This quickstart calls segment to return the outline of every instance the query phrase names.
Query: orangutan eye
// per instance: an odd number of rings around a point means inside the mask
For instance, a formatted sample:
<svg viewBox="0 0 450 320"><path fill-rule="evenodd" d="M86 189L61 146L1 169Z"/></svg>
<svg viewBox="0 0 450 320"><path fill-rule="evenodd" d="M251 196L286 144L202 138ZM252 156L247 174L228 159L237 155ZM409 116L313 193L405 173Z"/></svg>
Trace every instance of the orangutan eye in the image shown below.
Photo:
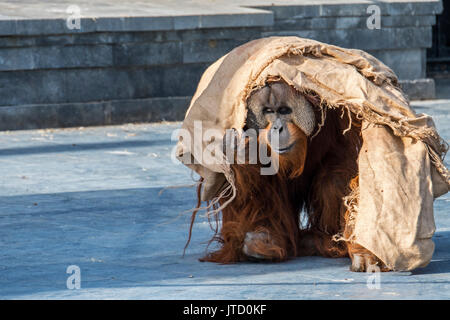
<svg viewBox="0 0 450 320"><path fill-rule="evenodd" d="M263 109L263 113L265 114L274 113L274 110L270 108L267 108L267 107Z"/></svg>
<svg viewBox="0 0 450 320"><path fill-rule="evenodd" d="M292 109L291 108L286 106L283 106L278 109L278 113L284 115L292 113Z"/></svg>

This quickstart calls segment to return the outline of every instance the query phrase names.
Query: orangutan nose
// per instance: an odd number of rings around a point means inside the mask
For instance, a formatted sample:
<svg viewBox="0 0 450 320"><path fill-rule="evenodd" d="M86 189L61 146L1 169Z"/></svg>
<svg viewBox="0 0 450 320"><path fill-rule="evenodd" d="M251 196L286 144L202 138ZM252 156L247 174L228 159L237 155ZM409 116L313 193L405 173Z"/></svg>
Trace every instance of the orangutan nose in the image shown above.
<svg viewBox="0 0 450 320"><path fill-rule="evenodd" d="M272 128L272 130L276 130L280 131L277 133L281 133L283 130L283 124L281 120L280 119L276 119L276 120L273 125Z"/></svg>
<svg viewBox="0 0 450 320"><path fill-rule="evenodd" d="M273 124L269 132L268 139L269 137L269 144L276 149L282 149L288 146L290 138L289 130L284 130L286 129L285 127L286 123L280 119L278 118Z"/></svg>

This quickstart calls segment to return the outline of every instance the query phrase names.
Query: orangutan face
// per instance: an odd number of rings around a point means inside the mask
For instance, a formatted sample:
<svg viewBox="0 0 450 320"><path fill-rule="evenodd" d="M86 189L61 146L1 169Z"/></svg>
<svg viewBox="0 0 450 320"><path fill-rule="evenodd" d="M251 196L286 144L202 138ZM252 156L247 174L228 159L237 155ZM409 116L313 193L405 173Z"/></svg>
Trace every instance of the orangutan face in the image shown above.
<svg viewBox="0 0 450 320"><path fill-rule="evenodd" d="M313 106L305 99L306 98L284 82L277 82L266 86L258 90L252 94L248 101L247 127L254 129L267 129L262 131L259 136L259 142L267 144L270 148L280 159L281 166L291 172L295 172L295 176L299 175L303 169L304 162L306 157L307 138L313 131L315 124L315 120Z"/></svg>
<svg viewBox="0 0 450 320"><path fill-rule="evenodd" d="M272 150L280 154L286 153L293 149L297 142L299 134L295 131L299 130L306 136L310 135L314 127L315 121L313 109L312 105L300 94L288 85L283 82L277 82L266 86L252 94L248 101L248 106L247 127L257 129L267 129L267 133L265 137ZM275 141L274 137L279 140Z"/></svg>

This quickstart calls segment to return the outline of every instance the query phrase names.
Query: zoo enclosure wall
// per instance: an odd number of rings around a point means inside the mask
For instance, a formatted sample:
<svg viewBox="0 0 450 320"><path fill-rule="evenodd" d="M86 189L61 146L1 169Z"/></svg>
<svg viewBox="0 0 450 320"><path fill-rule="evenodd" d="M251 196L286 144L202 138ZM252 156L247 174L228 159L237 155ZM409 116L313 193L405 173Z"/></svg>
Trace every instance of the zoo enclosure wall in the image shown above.
<svg viewBox="0 0 450 320"><path fill-rule="evenodd" d="M362 49L376 56L396 72L405 91L411 99L424 99L435 98L434 80L427 77L426 49L432 47L432 28L443 9L443 1L431 0L412 1L390 0L380 2L352 0L340 1L311 1L295 0L290 2L259 0L247 1L245 6L236 1L199 2L154 0L145 2L131 0L123 3L112 0L76 1L75 8L68 8L69 4L55 1L32 4L19 1L0 4L0 130L7 130L116 124L131 122L173 121L182 119L202 73L210 64L235 47L256 38L291 35L308 38L344 47ZM379 28L370 28L368 20L374 13L367 8L375 3L379 10Z"/></svg>

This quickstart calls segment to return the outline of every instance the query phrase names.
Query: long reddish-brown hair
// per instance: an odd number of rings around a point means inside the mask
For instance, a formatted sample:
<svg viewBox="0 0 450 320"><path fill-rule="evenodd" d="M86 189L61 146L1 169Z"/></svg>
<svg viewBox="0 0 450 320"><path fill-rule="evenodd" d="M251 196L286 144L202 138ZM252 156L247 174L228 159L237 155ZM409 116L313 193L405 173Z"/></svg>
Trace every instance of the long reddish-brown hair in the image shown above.
<svg viewBox="0 0 450 320"><path fill-rule="evenodd" d="M322 119L316 127L313 137L307 138L301 130L296 127L292 129L297 140L302 142L286 157L280 157L280 169L276 175L260 175L261 164L235 164L231 166L235 178L236 196L221 212L222 221L220 229L216 224L215 234L211 240L219 243L219 250L207 254L201 261L231 263L248 259L243 253L244 238L248 232L263 232L269 234L272 241L262 247L256 248L258 252L274 261L282 261L292 256L316 254L328 256L346 256L347 252L345 244L333 242L331 236L345 229L345 217L346 209L342 200L350 191L349 182L358 175L357 158L361 144L360 123L353 115L349 117L343 116L343 111L338 109L327 109L325 113L316 105L316 119ZM300 226L300 217L302 210L306 214L307 224ZM195 216L195 211L192 217L188 243L190 238ZM197 192L199 200L202 185L200 182ZM313 250L304 243L313 241ZM220 204L225 203L229 198L220 199Z"/></svg>

